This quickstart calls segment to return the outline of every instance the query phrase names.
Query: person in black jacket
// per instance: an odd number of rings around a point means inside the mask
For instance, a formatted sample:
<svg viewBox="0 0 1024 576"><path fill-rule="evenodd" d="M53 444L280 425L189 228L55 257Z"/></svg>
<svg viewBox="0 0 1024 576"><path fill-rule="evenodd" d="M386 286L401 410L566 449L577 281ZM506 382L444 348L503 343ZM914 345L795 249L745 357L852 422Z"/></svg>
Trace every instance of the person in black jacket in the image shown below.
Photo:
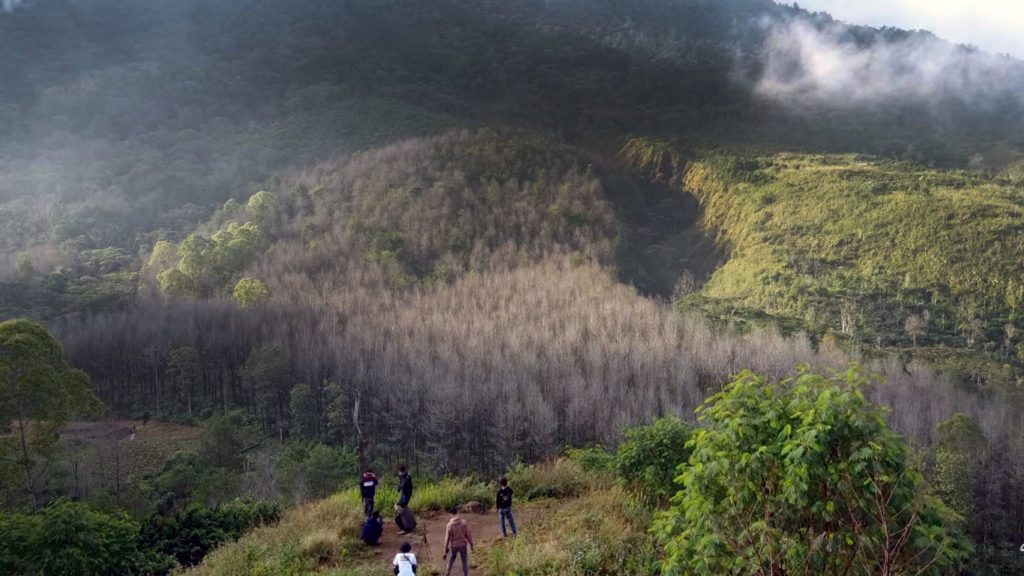
<svg viewBox="0 0 1024 576"><path fill-rule="evenodd" d="M408 506L413 493L413 487L412 480L405 466L403 465L399 467L398 478L398 488L399 496L398 505L404 508Z"/></svg>
<svg viewBox="0 0 1024 576"><path fill-rule="evenodd" d="M360 483L360 489L364 507L364 515L369 516L372 514L375 507L375 494L378 481L371 467L367 468L362 477Z"/></svg>
<svg viewBox="0 0 1024 576"><path fill-rule="evenodd" d="M506 517L508 521L514 537L517 535L517 531L511 508L512 506L513 490L509 487L507 478L502 477L499 481L500 486L497 492L496 499L496 506L499 512L502 533L503 537L507 537L506 528Z"/></svg>

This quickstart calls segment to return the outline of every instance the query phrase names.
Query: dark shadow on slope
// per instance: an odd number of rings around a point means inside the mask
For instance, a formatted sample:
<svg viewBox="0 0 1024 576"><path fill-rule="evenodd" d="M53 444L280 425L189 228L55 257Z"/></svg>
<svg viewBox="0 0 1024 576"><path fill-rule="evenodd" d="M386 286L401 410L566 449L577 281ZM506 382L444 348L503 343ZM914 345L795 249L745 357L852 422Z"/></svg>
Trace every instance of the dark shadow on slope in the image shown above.
<svg viewBox="0 0 1024 576"><path fill-rule="evenodd" d="M605 168L598 175L622 227L621 239L616 249L616 266L620 281L629 283L645 296L672 298L677 284L688 285L690 290L697 289L705 282L724 259L724 254L700 227L700 206L695 198L681 190L664 184L650 182Z"/></svg>

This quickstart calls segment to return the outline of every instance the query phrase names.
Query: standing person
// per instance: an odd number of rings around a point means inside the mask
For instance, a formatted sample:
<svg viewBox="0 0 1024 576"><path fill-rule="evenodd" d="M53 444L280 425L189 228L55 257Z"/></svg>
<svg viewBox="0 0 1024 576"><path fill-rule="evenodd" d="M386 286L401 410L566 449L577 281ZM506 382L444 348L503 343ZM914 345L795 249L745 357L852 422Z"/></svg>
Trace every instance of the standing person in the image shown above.
<svg viewBox="0 0 1024 576"><path fill-rule="evenodd" d="M415 555L411 553L412 547L409 542L403 542L400 547L400 551L395 557L393 561L393 569L395 575L402 576L414 576L417 571L417 561Z"/></svg>
<svg viewBox="0 0 1024 576"><path fill-rule="evenodd" d="M497 492L496 499L496 503L499 513L502 533L503 537L507 537L506 528L506 517L508 519L513 536L517 536L517 531L511 508L512 506L513 490L509 487L507 478L503 477L499 480L500 487Z"/></svg>
<svg viewBox="0 0 1024 576"><path fill-rule="evenodd" d="M399 496L398 505L404 508L408 507L410 501L413 493L413 487L412 480L405 466L401 465L398 472L398 488Z"/></svg>
<svg viewBox="0 0 1024 576"><path fill-rule="evenodd" d="M468 558L467 545L470 550L475 550L472 535L468 523L459 516L458 507L454 507L450 509L452 517L447 525L446 532L444 557L451 551L451 556L447 562L445 576L449 576L457 555L461 556L463 576L468 576Z"/></svg>
<svg viewBox="0 0 1024 576"><path fill-rule="evenodd" d="M371 467L367 468L362 477L361 482L361 492L364 508L364 515L369 516L373 513L375 506L375 494L378 481Z"/></svg>

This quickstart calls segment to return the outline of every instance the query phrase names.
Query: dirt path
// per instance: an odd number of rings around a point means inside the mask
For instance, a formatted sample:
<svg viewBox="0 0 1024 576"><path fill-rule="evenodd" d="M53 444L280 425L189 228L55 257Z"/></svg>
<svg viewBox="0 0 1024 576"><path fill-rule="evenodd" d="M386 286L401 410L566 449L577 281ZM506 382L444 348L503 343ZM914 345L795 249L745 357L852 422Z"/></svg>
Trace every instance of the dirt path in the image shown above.
<svg viewBox="0 0 1024 576"><path fill-rule="evenodd" d="M391 520L386 521L380 546L374 549L375 561L389 564L402 542L409 541L412 545L420 566L435 568L442 575L445 567L443 560L445 532L450 513L432 512L418 517L416 534L401 536L397 535L397 528ZM484 514L467 513L461 515L469 524L476 546L475 553L470 553L470 574L477 576L484 576L485 572L479 567L479 563L490 548L502 540L499 515L494 509ZM534 517L543 512L536 505L513 509L517 528L521 532L528 528ZM461 575L461 564L457 561L451 573ZM426 544L422 539L425 527ZM431 573L422 569L420 573Z"/></svg>

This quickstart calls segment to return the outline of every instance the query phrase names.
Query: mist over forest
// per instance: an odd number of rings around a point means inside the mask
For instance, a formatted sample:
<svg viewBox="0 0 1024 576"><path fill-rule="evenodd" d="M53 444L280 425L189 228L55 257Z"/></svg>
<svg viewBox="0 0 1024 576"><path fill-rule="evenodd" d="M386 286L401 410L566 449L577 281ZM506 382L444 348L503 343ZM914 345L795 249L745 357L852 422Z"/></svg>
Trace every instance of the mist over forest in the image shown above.
<svg viewBox="0 0 1024 576"><path fill-rule="evenodd" d="M344 532L310 544L301 522L342 501L367 466L384 474L405 463L437 493L460 486L446 505L413 502L424 513L476 498L477 484L507 473L532 488L530 499L554 498L601 509L609 531L543 545L529 539L489 552L485 573L549 574L517 559L592 542L596 560L571 574L620 574L625 553L630 574L1014 574L1021 569L1024 473L1024 273L1024 62L919 31L863 26L767 0L3 0L0 17L0 544L0 574L258 573L255 563L229 569L235 538L293 538L302 552L272 552L260 569L296 574L364 574ZM768 487L778 471L786 500L764 538L794 534L788 558L763 560L753 521L737 520L743 536L712 535L722 548L701 550L699 509L726 521L730 511L698 475L725 470L700 460L725 429L737 450L754 433L745 461L769 463L728 473ZM77 514L129 542L108 565L56 568L45 532ZM877 488L848 510L853 537L834 528L837 484L789 475L839 469L846 447ZM877 494L906 505L891 514L901 546L885 548L869 529ZM674 447L667 463L635 462L644 438ZM791 436L807 460L771 453L770 439ZM213 528L189 552L181 542L192 523ZM784 517L784 509L811 510L819 521ZM749 564L699 564L717 553ZM627 500L644 511L634 513L600 499Z"/></svg>

